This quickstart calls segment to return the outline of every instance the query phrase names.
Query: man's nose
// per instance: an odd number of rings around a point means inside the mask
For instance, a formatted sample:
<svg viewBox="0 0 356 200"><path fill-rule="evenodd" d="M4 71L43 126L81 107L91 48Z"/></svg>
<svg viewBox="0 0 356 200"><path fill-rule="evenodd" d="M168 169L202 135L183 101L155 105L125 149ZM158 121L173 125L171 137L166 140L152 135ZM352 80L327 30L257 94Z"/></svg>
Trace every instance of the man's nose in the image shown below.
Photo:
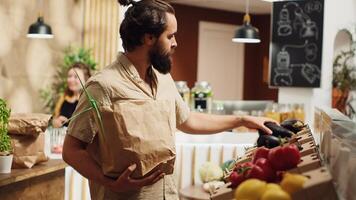
<svg viewBox="0 0 356 200"><path fill-rule="evenodd" d="M174 49L176 48L178 44L177 43L176 39L174 37L173 40L171 47Z"/></svg>

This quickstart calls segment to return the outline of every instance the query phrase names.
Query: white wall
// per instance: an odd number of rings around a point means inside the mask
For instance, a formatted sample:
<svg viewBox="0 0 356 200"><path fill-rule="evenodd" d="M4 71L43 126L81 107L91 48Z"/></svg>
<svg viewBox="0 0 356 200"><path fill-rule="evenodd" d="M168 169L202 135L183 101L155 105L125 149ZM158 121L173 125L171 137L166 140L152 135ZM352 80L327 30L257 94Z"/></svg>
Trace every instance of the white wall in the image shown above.
<svg viewBox="0 0 356 200"><path fill-rule="evenodd" d="M292 88L279 88L279 97L278 101L281 103L292 103L294 102L305 103L306 117L307 121L312 124L313 120L313 115L315 106L326 106L331 107L332 76L332 67L334 51L334 41L337 34L342 28L354 26L356 30L356 0L344 0L340 1L336 0L324 0L324 19L323 42L322 63L322 67L321 88L314 89Z"/></svg>

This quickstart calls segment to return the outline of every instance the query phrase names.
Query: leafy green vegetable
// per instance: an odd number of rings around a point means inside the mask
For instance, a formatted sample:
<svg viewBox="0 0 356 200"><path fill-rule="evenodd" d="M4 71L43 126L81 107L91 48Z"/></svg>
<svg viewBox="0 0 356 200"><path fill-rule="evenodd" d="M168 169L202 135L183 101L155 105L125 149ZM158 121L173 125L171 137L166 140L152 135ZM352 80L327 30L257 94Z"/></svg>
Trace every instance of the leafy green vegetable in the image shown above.
<svg viewBox="0 0 356 200"><path fill-rule="evenodd" d="M7 135L8 129L8 124L11 111L11 109L7 108L7 106L6 101L0 98L0 151L1 155L6 155L10 154L12 150L10 138L8 134Z"/></svg>

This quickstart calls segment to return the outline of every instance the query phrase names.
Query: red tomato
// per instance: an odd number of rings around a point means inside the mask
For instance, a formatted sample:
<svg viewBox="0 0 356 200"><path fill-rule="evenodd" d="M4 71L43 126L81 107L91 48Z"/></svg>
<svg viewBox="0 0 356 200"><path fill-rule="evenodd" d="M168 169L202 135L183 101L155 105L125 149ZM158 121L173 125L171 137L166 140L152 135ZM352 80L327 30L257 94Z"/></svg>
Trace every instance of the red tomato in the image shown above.
<svg viewBox="0 0 356 200"><path fill-rule="evenodd" d="M266 158L266 159L268 158L268 154L270 149L269 149L265 147L261 147L259 148L255 151L253 157L253 161L251 162L256 163L256 161L260 158Z"/></svg>
<svg viewBox="0 0 356 200"><path fill-rule="evenodd" d="M240 174L245 172L245 171L253 166L253 163L251 162L244 162L246 163L239 164L235 166L234 171L235 171Z"/></svg>
<svg viewBox="0 0 356 200"><path fill-rule="evenodd" d="M286 156L286 162L285 164L286 170L289 169L295 168L298 164L300 162L301 156L297 146L293 144L284 147L284 153Z"/></svg>
<svg viewBox="0 0 356 200"><path fill-rule="evenodd" d="M284 163L286 162L284 157L283 148L281 147L275 147L269 151L268 159L273 169L277 171L282 170L284 170Z"/></svg>
<svg viewBox="0 0 356 200"><path fill-rule="evenodd" d="M244 174L239 174L235 171L233 171L230 175L231 187L234 188L235 188L246 179L243 175Z"/></svg>
<svg viewBox="0 0 356 200"><path fill-rule="evenodd" d="M269 153L268 158L273 169L277 171L282 171L291 169L297 166L297 165L300 161L300 153L297 147L294 144L283 147L278 147L271 149Z"/></svg>
<svg viewBox="0 0 356 200"><path fill-rule="evenodd" d="M250 169L246 171L245 177L250 178L255 178L257 179L266 181L266 177L264 171L261 169L262 168L256 165L253 165Z"/></svg>
<svg viewBox="0 0 356 200"><path fill-rule="evenodd" d="M268 160L265 158L260 158L256 161L255 165L259 166L263 171L265 178L265 179L267 182L271 182L275 181L276 177L276 172L272 167Z"/></svg>

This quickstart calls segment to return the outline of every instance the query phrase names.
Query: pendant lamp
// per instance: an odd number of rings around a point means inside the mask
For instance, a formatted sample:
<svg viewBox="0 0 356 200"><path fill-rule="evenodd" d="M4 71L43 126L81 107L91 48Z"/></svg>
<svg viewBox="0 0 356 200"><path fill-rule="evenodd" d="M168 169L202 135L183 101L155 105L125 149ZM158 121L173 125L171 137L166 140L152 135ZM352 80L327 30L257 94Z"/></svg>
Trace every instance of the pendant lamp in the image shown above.
<svg viewBox="0 0 356 200"><path fill-rule="evenodd" d="M233 42L246 43L259 43L260 41L259 33L258 29L251 25L251 21L249 13L249 0L246 0L246 12L243 19L243 25L238 29L235 32L234 38L232 40Z"/></svg>
<svg viewBox="0 0 356 200"><path fill-rule="evenodd" d="M41 13L40 11L36 22L30 25L27 36L29 38L36 38L45 39L49 39L53 38L52 30L50 26L44 22L44 19ZM41 0L41 8L43 4Z"/></svg>

